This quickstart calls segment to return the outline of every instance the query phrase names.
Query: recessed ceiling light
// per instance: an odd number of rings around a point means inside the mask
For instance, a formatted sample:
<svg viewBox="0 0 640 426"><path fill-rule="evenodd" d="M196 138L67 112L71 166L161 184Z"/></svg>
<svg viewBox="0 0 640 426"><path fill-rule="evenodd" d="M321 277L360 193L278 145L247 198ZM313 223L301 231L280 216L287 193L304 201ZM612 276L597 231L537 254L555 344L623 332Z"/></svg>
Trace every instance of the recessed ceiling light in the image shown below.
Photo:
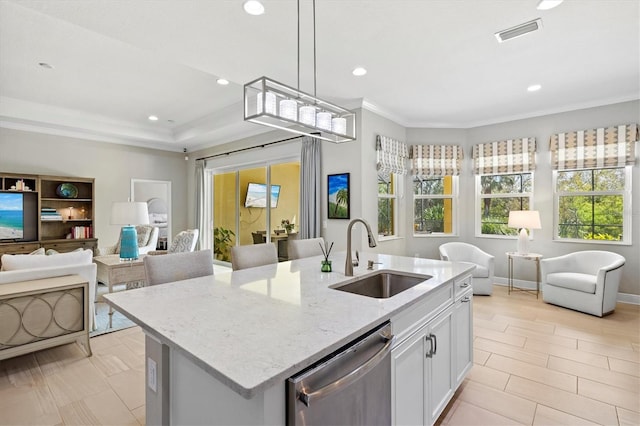
<svg viewBox="0 0 640 426"><path fill-rule="evenodd" d="M40 62L37 64L41 67L48 69L52 69L54 68L51 64L44 62Z"/></svg>
<svg viewBox="0 0 640 426"><path fill-rule="evenodd" d="M537 6L538 11L539 10L548 10L556 7L561 4L564 0L540 0Z"/></svg>
<svg viewBox="0 0 640 426"><path fill-rule="evenodd" d="M542 86L539 84L535 84L530 86L527 88L527 91L531 92L535 92L540 90Z"/></svg>
<svg viewBox="0 0 640 426"><path fill-rule="evenodd" d="M264 14L265 10L265 9L262 3L258 0L248 0L244 2L243 7L246 13L250 14L255 16Z"/></svg>
<svg viewBox="0 0 640 426"><path fill-rule="evenodd" d="M158 117L154 115L150 115L149 117L148 115L148 120L153 121L158 121Z"/></svg>
<svg viewBox="0 0 640 426"><path fill-rule="evenodd" d="M229 81L225 79L221 78L217 79L217 81L218 85L228 85L229 83Z"/></svg>
<svg viewBox="0 0 640 426"><path fill-rule="evenodd" d="M361 67L356 67L352 72L353 75L356 76L362 76L366 74L367 72L367 70L365 68Z"/></svg>

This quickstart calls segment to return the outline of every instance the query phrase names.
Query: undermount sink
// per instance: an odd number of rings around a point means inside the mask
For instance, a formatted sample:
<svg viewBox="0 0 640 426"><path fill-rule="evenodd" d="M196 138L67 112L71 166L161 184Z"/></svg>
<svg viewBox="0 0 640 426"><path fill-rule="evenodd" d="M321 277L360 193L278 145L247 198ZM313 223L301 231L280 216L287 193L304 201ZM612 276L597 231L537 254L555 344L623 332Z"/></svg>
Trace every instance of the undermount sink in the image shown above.
<svg viewBox="0 0 640 426"><path fill-rule="evenodd" d="M378 271L380 272L360 278L346 284L341 284L331 288L333 289L375 298L389 298L431 278L431 275L408 275L399 273Z"/></svg>

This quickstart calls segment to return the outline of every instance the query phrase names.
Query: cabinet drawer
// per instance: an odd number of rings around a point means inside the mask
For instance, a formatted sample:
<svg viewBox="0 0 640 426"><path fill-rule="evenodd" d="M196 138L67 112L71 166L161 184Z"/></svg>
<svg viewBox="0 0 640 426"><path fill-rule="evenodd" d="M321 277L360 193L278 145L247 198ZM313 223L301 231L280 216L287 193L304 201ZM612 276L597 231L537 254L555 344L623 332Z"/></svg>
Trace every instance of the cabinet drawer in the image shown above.
<svg viewBox="0 0 640 426"><path fill-rule="evenodd" d="M47 242L42 244L46 250L51 249L61 252L69 252L75 250L79 248L88 249L94 250L96 246L96 240L75 240L71 239L73 240L65 241Z"/></svg>
<svg viewBox="0 0 640 426"><path fill-rule="evenodd" d="M41 246L37 243L17 243L0 246L0 255L5 254L21 254L30 253L38 249Z"/></svg>
<svg viewBox="0 0 640 426"><path fill-rule="evenodd" d="M462 277L454 281L455 295L455 299L457 299L468 289L472 287L472 278L471 274L466 276Z"/></svg>
<svg viewBox="0 0 640 426"><path fill-rule="evenodd" d="M416 331L427 322L441 312L447 307L453 304L453 283L449 282L430 293L422 300L410 308L399 314L391 319L393 334L396 336L398 344Z"/></svg>

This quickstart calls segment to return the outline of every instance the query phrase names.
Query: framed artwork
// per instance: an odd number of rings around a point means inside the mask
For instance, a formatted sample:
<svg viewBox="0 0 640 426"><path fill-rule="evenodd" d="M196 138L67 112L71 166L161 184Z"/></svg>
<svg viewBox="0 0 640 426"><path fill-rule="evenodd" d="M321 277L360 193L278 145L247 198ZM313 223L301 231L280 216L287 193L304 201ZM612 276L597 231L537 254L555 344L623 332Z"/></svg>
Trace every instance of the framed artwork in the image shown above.
<svg viewBox="0 0 640 426"><path fill-rule="evenodd" d="M350 177L350 173L343 173L339 174L332 174L328 175L328 198L328 219L350 219L350 185L349 181Z"/></svg>

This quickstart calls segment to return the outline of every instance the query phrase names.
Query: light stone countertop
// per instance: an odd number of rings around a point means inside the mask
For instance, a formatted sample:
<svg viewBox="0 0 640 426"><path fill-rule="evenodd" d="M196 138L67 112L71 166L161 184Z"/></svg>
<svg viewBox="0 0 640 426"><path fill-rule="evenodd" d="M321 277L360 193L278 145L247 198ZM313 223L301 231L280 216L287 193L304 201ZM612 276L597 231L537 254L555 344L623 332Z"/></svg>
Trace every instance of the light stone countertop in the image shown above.
<svg viewBox="0 0 640 426"><path fill-rule="evenodd" d="M107 302L142 327L144 331L188 357L197 365L242 396L248 399L316 362L425 297L439 286L470 271L473 267L467 264L427 259L368 253L360 253L360 266L354 269L354 277L344 276L345 252L331 255L333 273L320 273L321 256L270 265L105 295ZM328 287L372 273L376 270L390 270L432 275L431 279L387 299L377 299L335 290ZM367 260L378 262L372 271L366 270Z"/></svg>

